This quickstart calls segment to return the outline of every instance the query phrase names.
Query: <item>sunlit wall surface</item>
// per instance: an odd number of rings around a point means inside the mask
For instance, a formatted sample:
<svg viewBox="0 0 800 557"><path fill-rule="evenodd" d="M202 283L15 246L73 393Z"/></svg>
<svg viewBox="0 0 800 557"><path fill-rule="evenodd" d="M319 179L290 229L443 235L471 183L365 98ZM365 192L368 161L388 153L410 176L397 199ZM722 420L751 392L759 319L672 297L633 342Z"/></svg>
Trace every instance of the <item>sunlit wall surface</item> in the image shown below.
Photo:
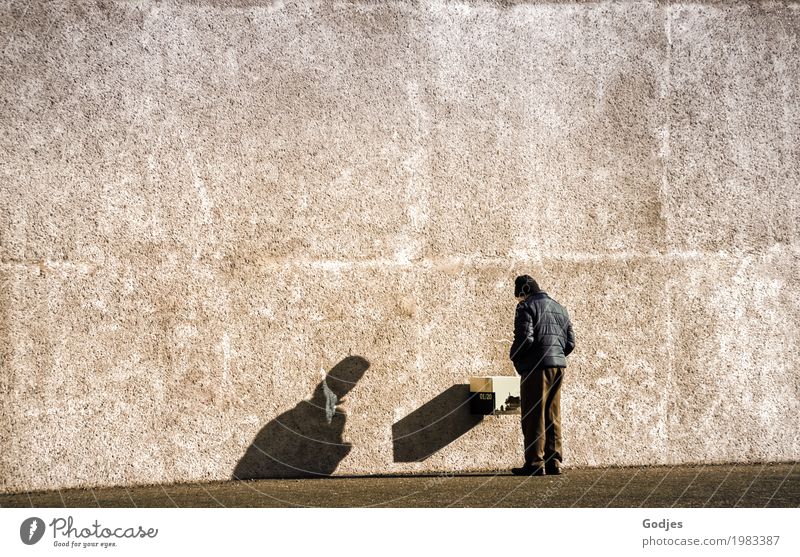
<svg viewBox="0 0 800 557"><path fill-rule="evenodd" d="M518 416L475 418L465 411L469 376L515 374L507 356L514 312L513 278L527 272L569 309L578 339L562 386L565 467L800 459L800 333L800 92L800 8L797 2L455 2L65 1L3 1L0 16L0 491L96 485L201 481L265 475L401 473L503 469L523 462Z"/></svg>

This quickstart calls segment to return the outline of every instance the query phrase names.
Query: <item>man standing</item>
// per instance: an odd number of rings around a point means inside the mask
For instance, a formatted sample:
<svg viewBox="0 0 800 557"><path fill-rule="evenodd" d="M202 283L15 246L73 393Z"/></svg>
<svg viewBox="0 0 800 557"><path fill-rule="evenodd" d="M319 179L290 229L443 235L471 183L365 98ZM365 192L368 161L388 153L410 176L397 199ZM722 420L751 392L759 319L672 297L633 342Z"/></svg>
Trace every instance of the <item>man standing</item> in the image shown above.
<svg viewBox="0 0 800 557"><path fill-rule="evenodd" d="M560 410L560 389L567 356L574 349L575 343L572 325L566 309L540 289L536 281L527 274L515 278L515 295L519 301L516 309L514 329L514 339L510 351L510 357L521 378L520 392L521 398L521 422L524 440L524 450L525 464L520 468L513 468L512 473L516 475L530 475L561 474L562 448Z"/></svg>

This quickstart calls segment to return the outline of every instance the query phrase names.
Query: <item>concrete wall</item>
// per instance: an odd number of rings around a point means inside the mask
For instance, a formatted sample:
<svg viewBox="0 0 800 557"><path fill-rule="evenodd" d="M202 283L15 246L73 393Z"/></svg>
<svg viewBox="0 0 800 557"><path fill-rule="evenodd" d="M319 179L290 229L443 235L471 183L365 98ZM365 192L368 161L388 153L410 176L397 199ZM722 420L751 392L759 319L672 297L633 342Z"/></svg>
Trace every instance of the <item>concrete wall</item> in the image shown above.
<svg viewBox="0 0 800 557"><path fill-rule="evenodd" d="M318 473L363 474L506 468L522 462L518 417L489 417L478 423L460 408L469 375L515 373L507 357L515 303L511 286L515 275L527 271L570 310L579 342L566 374L563 397L566 467L800 459L800 299L800 192L800 5L796 2L392 2L132 1L2 2L0 100L0 491L95 485L198 481L280 472L252 441L288 465ZM329 424L324 405L349 390ZM321 385L326 372L351 382L343 387Z"/></svg>

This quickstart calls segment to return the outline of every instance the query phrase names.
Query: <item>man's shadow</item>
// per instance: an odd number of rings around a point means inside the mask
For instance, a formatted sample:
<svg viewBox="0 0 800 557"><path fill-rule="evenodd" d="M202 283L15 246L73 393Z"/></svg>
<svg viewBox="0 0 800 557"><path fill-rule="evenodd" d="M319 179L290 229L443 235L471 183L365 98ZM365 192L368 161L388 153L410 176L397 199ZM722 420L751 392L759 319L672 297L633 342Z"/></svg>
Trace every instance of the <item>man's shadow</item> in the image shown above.
<svg viewBox="0 0 800 557"><path fill-rule="evenodd" d="M348 356L331 369L322 382L318 384L311 399L302 401L264 426L258 433L242 458L238 462L232 475L232 479L276 478L330 476L351 450L352 444L343 442L342 436L347 416L336 406L365 373L370 363L360 356Z"/></svg>

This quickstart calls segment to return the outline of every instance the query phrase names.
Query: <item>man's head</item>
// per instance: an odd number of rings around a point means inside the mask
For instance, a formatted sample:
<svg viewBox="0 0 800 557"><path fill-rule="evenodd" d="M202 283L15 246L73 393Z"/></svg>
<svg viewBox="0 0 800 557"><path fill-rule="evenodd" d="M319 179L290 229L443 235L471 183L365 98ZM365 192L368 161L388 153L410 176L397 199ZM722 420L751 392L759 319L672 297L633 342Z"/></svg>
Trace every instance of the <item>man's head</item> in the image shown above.
<svg viewBox="0 0 800 557"><path fill-rule="evenodd" d="M530 275L522 275L515 278L515 297L521 300L523 300L532 294L541 291L538 284Z"/></svg>
<svg viewBox="0 0 800 557"><path fill-rule="evenodd" d="M333 367L326 375L325 382L330 390L340 399L348 393L362 377L371 364L365 359L359 356L348 356Z"/></svg>

